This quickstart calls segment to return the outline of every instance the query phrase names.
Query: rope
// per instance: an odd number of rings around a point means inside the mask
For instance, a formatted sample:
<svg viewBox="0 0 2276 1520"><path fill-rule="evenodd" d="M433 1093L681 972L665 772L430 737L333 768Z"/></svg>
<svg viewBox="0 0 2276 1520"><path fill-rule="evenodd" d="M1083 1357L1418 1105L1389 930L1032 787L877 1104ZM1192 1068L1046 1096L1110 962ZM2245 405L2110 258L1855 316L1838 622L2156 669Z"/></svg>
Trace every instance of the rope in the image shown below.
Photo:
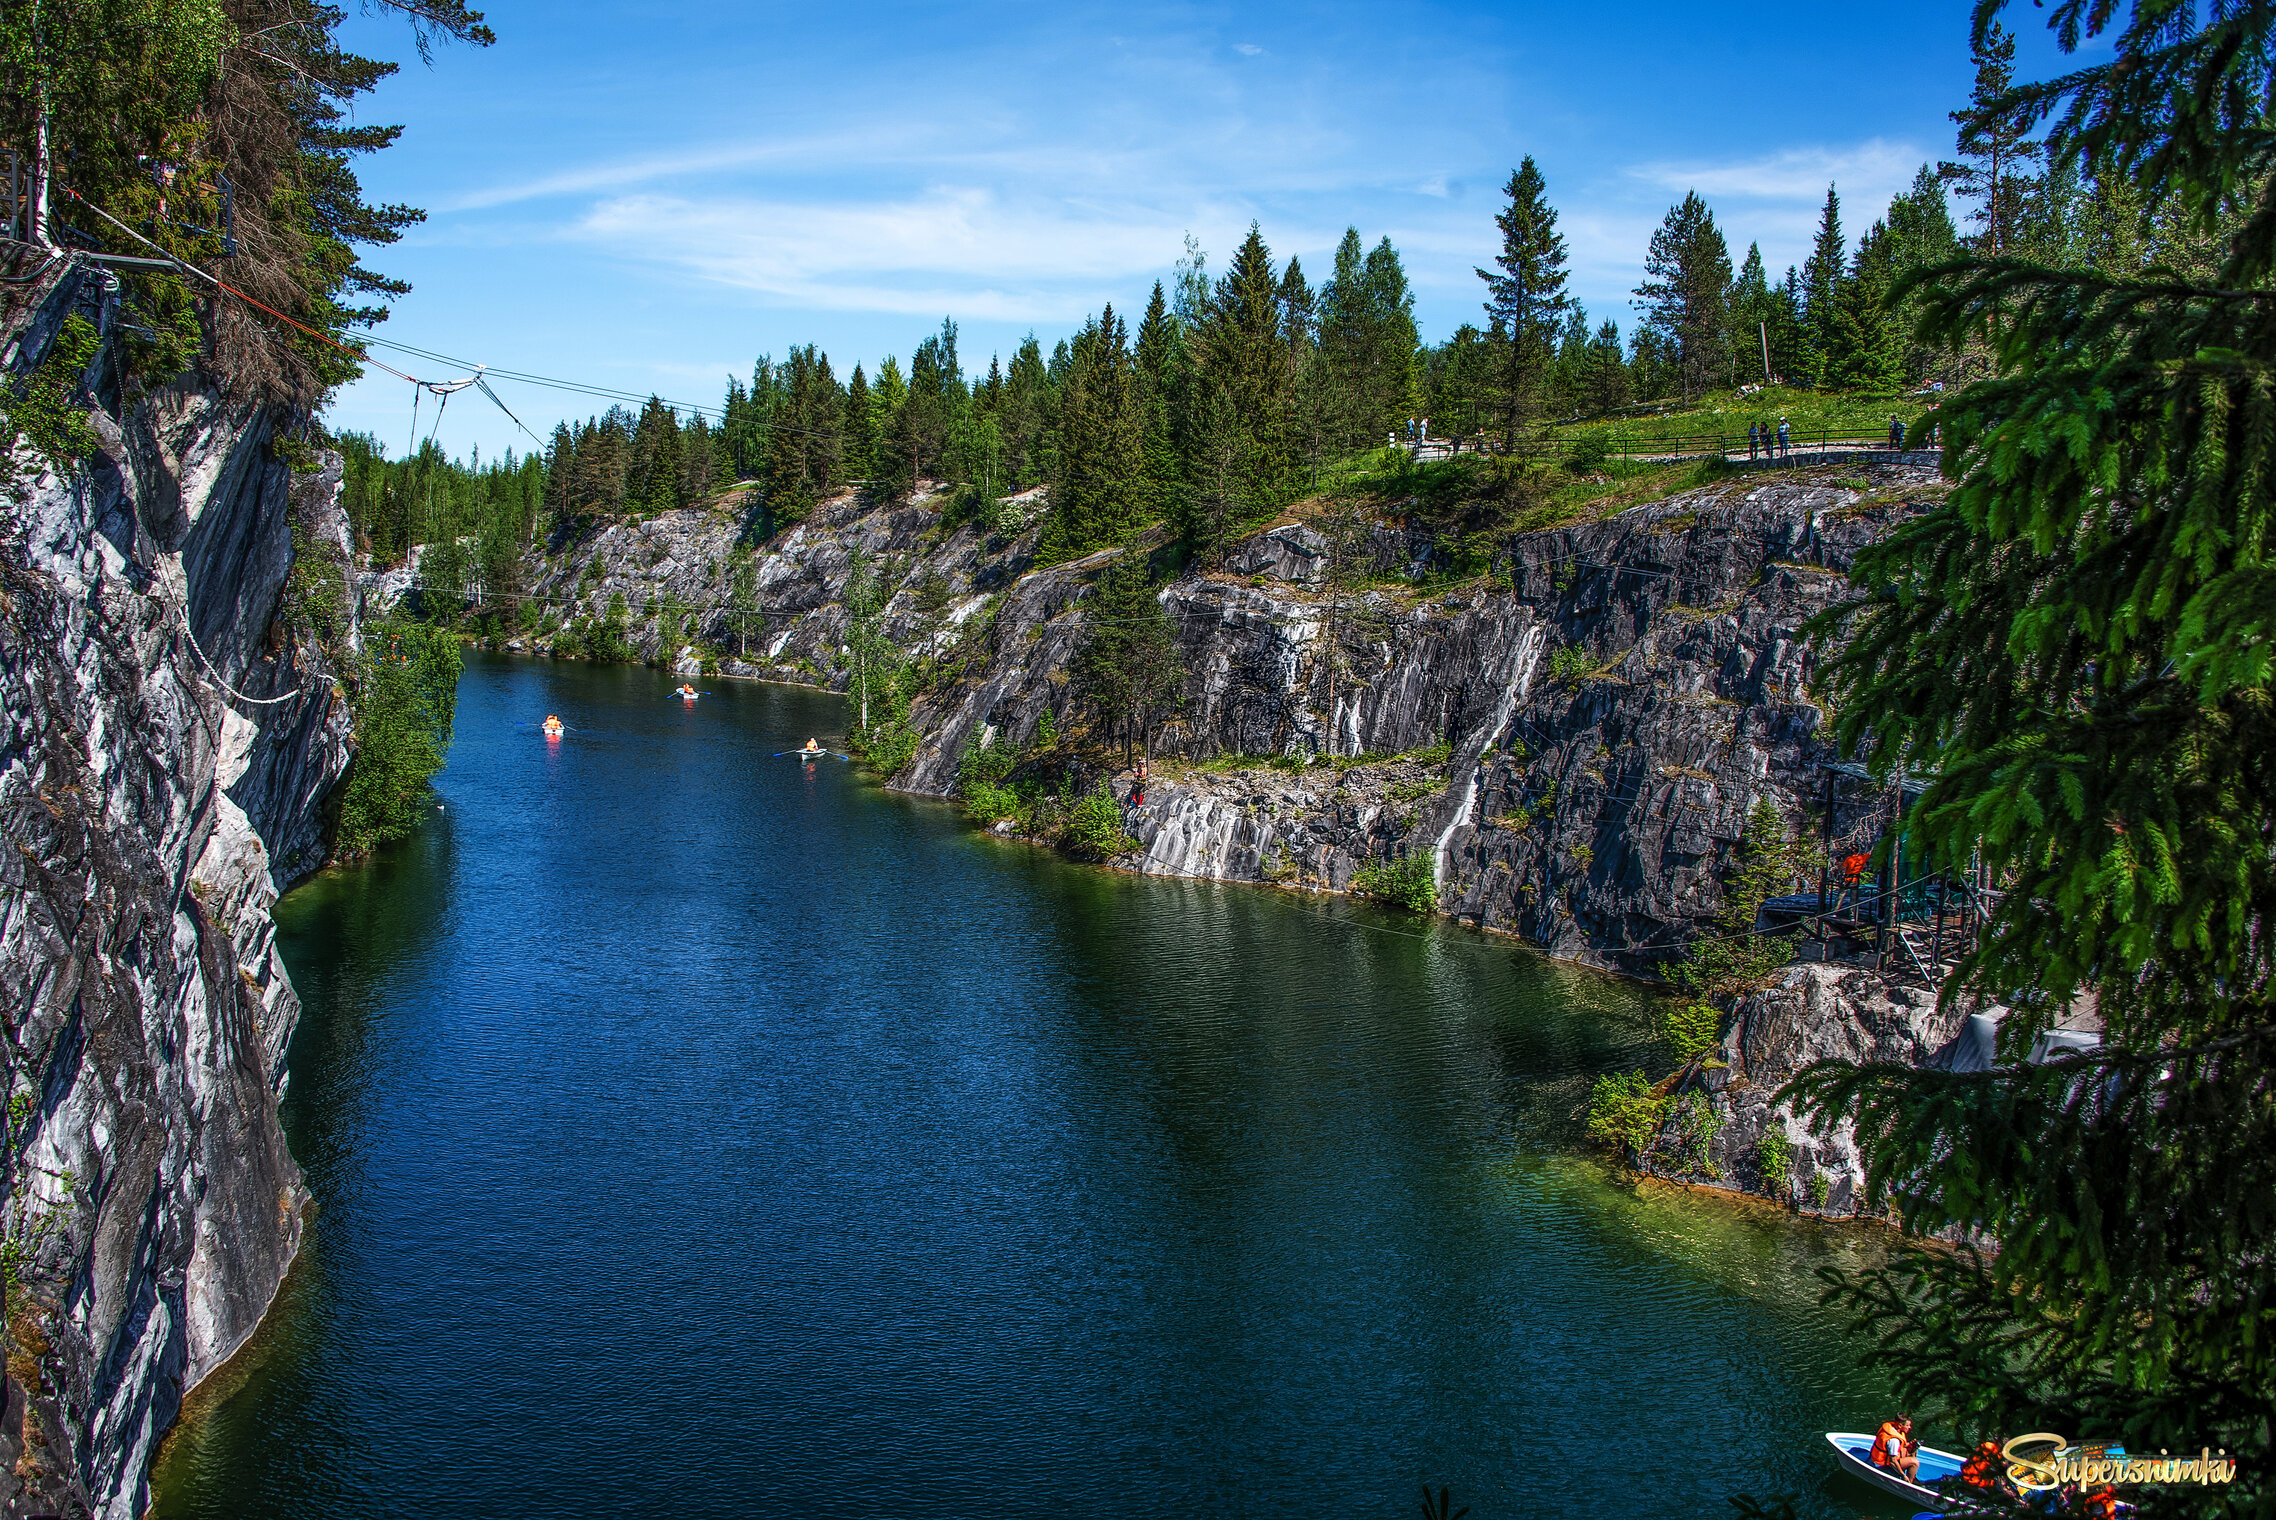
<svg viewBox="0 0 2276 1520"><path fill-rule="evenodd" d="M285 695L264 699L251 698L237 691L226 682L198 644L190 628L185 606L182 610L182 627L187 642L204 668L210 681L230 697L240 702L256 706L276 705L299 699L311 689L307 683Z"/></svg>

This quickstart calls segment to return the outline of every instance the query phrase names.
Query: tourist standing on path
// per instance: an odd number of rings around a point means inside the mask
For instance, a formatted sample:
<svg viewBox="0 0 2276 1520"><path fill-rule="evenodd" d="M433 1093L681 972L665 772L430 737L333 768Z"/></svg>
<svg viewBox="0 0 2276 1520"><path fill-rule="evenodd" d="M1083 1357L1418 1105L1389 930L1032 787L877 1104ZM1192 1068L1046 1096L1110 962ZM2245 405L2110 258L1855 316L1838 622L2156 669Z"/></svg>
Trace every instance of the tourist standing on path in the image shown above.
<svg viewBox="0 0 2276 1520"><path fill-rule="evenodd" d="M1758 453L1760 430L1758 425L1750 422L1747 435L1749 452L1748 457L1751 463L1757 459Z"/></svg>
<svg viewBox="0 0 2276 1520"><path fill-rule="evenodd" d="M1777 424L1777 440L1780 457L1791 457L1791 433L1789 420L1782 417Z"/></svg>
<svg viewBox="0 0 2276 1520"><path fill-rule="evenodd" d="M1902 450L1904 429L1901 419L1892 414L1889 425L1889 444L1892 450Z"/></svg>

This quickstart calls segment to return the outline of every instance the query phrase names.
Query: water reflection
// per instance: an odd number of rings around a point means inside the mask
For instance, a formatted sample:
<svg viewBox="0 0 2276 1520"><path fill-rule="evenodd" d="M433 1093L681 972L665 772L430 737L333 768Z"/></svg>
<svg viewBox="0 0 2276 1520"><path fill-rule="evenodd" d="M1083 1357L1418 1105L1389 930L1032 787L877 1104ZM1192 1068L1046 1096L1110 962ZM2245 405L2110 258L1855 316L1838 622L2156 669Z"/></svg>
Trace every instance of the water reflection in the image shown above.
<svg viewBox="0 0 2276 1520"><path fill-rule="evenodd" d="M868 788L845 766L775 756L836 726L838 703L799 689L730 685L688 706L654 672L470 661L442 814L408 847L295 893L279 916L308 1015L295 1045L287 1127L323 1208L309 1249L233 1395L205 1400L162 1465L161 1515L710 1513L1112 1515L1407 1513L1421 1479L1451 1483L1476 1516L1718 1514L1733 1487L1798 1492L1829 1513L1819 1431L1864 1420L1877 1405L1815 1297L1811 1268L1860 1248L1826 1231L1620 1186L1573 1149L1573 1116L1594 1073L1647 1058L1644 994L1503 943L1341 902L1103 873L967 832L945 809ZM1664 1430L1725 1453L1713 1466L1665 1458ZM534 729L548 711L571 727L552 747Z"/></svg>

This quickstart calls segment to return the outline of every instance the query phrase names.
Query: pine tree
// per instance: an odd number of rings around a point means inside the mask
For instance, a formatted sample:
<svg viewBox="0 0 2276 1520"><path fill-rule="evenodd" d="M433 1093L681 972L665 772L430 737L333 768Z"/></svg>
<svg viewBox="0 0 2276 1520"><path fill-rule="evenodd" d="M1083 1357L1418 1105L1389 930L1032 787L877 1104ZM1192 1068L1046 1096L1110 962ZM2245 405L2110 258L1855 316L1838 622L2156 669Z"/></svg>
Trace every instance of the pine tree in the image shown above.
<svg viewBox="0 0 2276 1520"><path fill-rule="evenodd" d="M1181 324L1170 310L1163 285L1156 282L1138 332L1134 356L1142 430L1143 468L1147 494L1146 517L1171 518L1177 515L1184 487L1183 465L1177 421L1189 406L1190 366Z"/></svg>
<svg viewBox="0 0 2276 1520"><path fill-rule="evenodd" d="M1417 363L1419 340L1413 316L1413 296L1398 253L1386 237L1370 252L1364 252L1356 228L1351 228L1338 247L1333 276L1321 290L1319 302L1317 408L1323 420L1322 435L1331 447L1346 450L1371 445L1422 409Z"/></svg>
<svg viewBox="0 0 2276 1520"><path fill-rule="evenodd" d="M1526 156L1505 187L1507 203L1495 218L1503 240L1493 270L1477 269L1487 288L1486 311L1492 324L1506 339L1505 363L1498 400L1502 416L1503 447L1508 453L1517 450L1521 435L1541 418L1545 405L1544 383L1569 301L1566 243L1556 229L1557 213L1546 201L1544 179L1531 156Z"/></svg>
<svg viewBox="0 0 2276 1520"><path fill-rule="evenodd" d="M1772 374L1779 383L1789 385L1804 383L1809 375L1812 351L1806 316L1806 299L1799 271L1790 265L1783 280L1772 292L1769 323Z"/></svg>
<svg viewBox="0 0 2276 1520"><path fill-rule="evenodd" d="M1847 244L1841 228L1838 194L1830 184L1811 258L1803 266L1801 286L1805 345L1804 373L1798 377L1815 387L1827 386L1838 365L1837 301L1848 272Z"/></svg>
<svg viewBox="0 0 2276 1520"><path fill-rule="evenodd" d="M1592 361L1592 331L1585 307L1576 301L1568 311L1558 341L1556 355L1551 374L1550 395L1554 412L1561 416L1578 415L1586 377Z"/></svg>
<svg viewBox="0 0 2276 1520"><path fill-rule="evenodd" d="M843 483L842 434L845 396L834 380L828 357L813 345L791 349L785 367L788 388L771 427L765 477L765 496L770 532L806 517L821 499L837 490Z"/></svg>
<svg viewBox="0 0 2276 1520"><path fill-rule="evenodd" d="M1971 48L1976 77L1968 108L1950 114L1959 129L1957 146L1961 161L1940 164L1939 177L1979 203L1971 219L1981 226L1980 245L1994 256L2007 254L2016 240L2031 182L2031 167L2040 157L2041 145L2027 137L2032 120L2008 101L2013 87L2015 37L1995 22L1982 32Z"/></svg>
<svg viewBox="0 0 2276 1520"><path fill-rule="evenodd" d="M1948 369L1941 350L1916 336L1925 308L1921 290L1903 285L1909 277L1958 257L1959 239L1951 219L1942 181L1930 167L1923 165L1909 190L1891 203L1888 220L1893 273L1902 293L1895 296L1894 314L1904 347L1903 382L1912 386Z"/></svg>
<svg viewBox="0 0 2276 1520"><path fill-rule="evenodd" d="M1633 400L1633 390L1617 324L1608 319L1599 326L1591 342L1581 399L1584 413L1600 416L1630 405Z"/></svg>
<svg viewBox="0 0 2276 1520"><path fill-rule="evenodd" d="M1295 375L1281 278L1256 225L1251 230L1212 289L1207 307L1193 335L1201 383L1216 387L1230 404L1225 423L1237 432L1240 448L1239 515L1266 512L1287 498L1295 483L1290 473L1296 457Z"/></svg>
<svg viewBox="0 0 2276 1520"><path fill-rule="evenodd" d="M2202 23L2161 4L2051 8L2057 44L2109 59L1984 102L1986 117L2056 120L2056 162L2136 186L2148 206L2210 234L2236 209L2212 277L2046 268L1997 257L1992 239L1929 294L1933 336L1987 335L1994 371L1942 407L1949 493L1860 556L1853 577L1863 595L1815 623L1840 738L1884 775L1901 765L1929 783L1904 820L1906 858L1997 886L1988 928L1947 985L2001 1001L2000 1064L1973 1074L1837 1062L1805 1073L1793 1092L1821 1126L1853 1124L1874 1200L1889 1200L1921 1247L1842 1277L1841 1294L1901 1398L1931 1401L1964 1431L2122 1440L2131 1453L2224 1448L2239 1464L2224 1489L2138 1489L2145 1514L2265 1515L2276 1501L2276 1338L2268 1333L2276 1289L2276 937L2276 693L2271 692L2276 606L2264 590L2276 547L2276 479L2263 463L2276 428L2276 336L2264 316L2276 275L2276 148L2260 125L2276 80L2276 7L2231 7ZM2023 1062L2034 1036L2086 992L2104 1024L2100 1049L2038 1066ZM1979 52L1991 49L1994 5L1979 9Z"/></svg>
<svg viewBox="0 0 2276 1520"><path fill-rule="evenodd" d="M1905 335L1890 301L1895 276L1894 243L1884 224L1876 223L1862 242L1852 274L1836 298L1833 383L1841 387L1887 393L1903 388L1906 356Z"/></svg>
<svg viewBox="0 0 2276 1520"><path fill-rule="evenodd" d="M1058 471L1051 488L1051 519L1038 552L1045 562L1074 557L1125 539L1146 522L1149 499L1146 483L1143 410L1134 358L1128 346L1125 325L1109 306L1098 320L1084 324L1075 341L1064 396Z"/></svg>
<svg viewBox="0 0 2276 1520"><path fill-rule="evenodd" d="M912 357L906 398L896 413L894 439L896 454L907 459L912 480L941 477L945 470L949 437L968 400L957 352L957 328L953 320L944 318L940 331L920 342Z"/></svg>
<svg viewBox="0 0 2276 1520"><path fill-rule="evenodd" d="M543 512L549 537L565 534L571 518L570 489L574 474L575 439L569 424L565 421L557 423L546 455Z"/></svg>
<svg viewBox="0 0 2276 1520"><path fill-rule="evenodd" d="M871 391L861 363L857 363L848 383L845 408L841 430L843 437L843 467L849 480L868 482L874 476L875 421Z"/></svg>
<svg viewBox="0 0 2276 1520"><path fill-rule="evenodd" d="M877 496L888 501L904 497L913 489L916 476L913 461L903 438L901 415L907 400L908 388L895 356L886 355L871 389L871 413L870 436L872 440L871 476Z"/></svg>
<svg viewBox="0 0 2276 1520"><path fill-rule="evenodd" d="M1475 437L1493 414L1492 399L1498 384L1499 363L1487 336L1472 324L1464 323L1447 341L1426 354L1427 414L1434 419L1434 430L1450 437Z"/></svg>
<svg viewBox="0 0 2276 1520"><path fill-rule="evenodd" d="M1007 468L1015 485L1024 490L1041 482L1049 476L1049 436L1056 411L1053 387L1037 340L1032 332L1024 338L1006 374L1000 422L1007 454Z"/></svg>
<svg viewBox="0 0 2276 1520"><path fill-rule="evenodd" d="M1174 712L1182 692L1185 670L1176 645L1174 628L1149 578L1146 556L1127 551L1106 567L1086 604L1085 632L1068 666L1073 696L1090 711L1098 739L1121 742L1127 760L1135 748L1149 754L1159 724Z"/></svg>
<svg viewBox="0 0 2276 1520"><path fill-rule="evenodd" d="M1733 355L1734 373L1751 379L1758 375L1769 379L1768 330L1777 313L1777 295L1770 285L1758 245L1752 243L1734 281L1727 306L1731 330L1727 341Z"/></svg>
<svg viewBox="0 0 2276 1520"><path fill-rule="evenodd" d="M1727 305L1732 273L1727 245L1706 204L1693 192L1669 212L1651 242L1645 265L1649 279L1635 290L1645 311L1644 325L1657 334L1674 358L1677 380L1686 401L1730 376Z"/></svg>
<svg viewBox="0 0 2276 1520"><path fill-rule="evenodd" d="M1356 226L1348 227L1336 251L1332 273L1320 293L1318 348L1320 383L1315 405L1323 419L1326 436L1338 448L1353 448L1367 439L1371 430L1367 417L1365 373L1368 355L1368 318L1364 282L1364 248Z"/></svg>

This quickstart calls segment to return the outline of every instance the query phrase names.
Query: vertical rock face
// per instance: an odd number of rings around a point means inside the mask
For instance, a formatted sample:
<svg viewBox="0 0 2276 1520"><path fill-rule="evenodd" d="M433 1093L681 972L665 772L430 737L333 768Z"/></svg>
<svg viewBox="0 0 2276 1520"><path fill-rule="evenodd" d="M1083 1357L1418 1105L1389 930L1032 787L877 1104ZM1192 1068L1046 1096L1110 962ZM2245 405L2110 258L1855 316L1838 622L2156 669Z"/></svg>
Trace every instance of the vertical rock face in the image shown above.
<svg viewBox="0 0 2276 1520"><path fill-rule="evenodd" d="M1828 1060L1925 1065L1949 1046L1973 1004L1940 1009L1933 990L1899 984L1860 966L1820 962L1789 965L1775 985L1740 999L1713 1065L1696 1087L1678 1096L1675 1113L1643 1161L1648 1170L1671 1179L1747 1189L1826 1214L1846 1215L1863 1208L1865 1176L1852 1122L1844 1116L1820 1136L1775 1097L1787 1082L1813 1063ZM1769 1175L1768 1162L1784 1158L1784 1175ZM1766 1152L1763 1137L1773 1131L1778 1138Z"/></svg>
<svg viewBox="0 0 2276 1520"><path fill-rule="evenodd" d="M1801 626L1843 596L1854 555L1941 491L1935 458L1908 454L1862 464L1749 474L1603 518L1515 537L1488 583L1427 595L1410 578L1435 552L1427 535L1385 525L1375 535L1376 582L1360 610L1331 617L1320 536L1304 521L1274 522L1231 548L1219 572L1174 577L1160 591L1187 675L1181 708L1155 739L1156 778L1124 826L1139 848L1115 863L1142 872L1345 888L1364 864L1411 852L1431 857L1443 910L1578 961L1648 973L1721 908L1720 876L1755 799L1767 799L1796 827L1810 820L1830 746ZM661 612L693 608L722 673L852 685L842 596L853 552L885 565L891 585L881 629L907 651L954 649L958 675L927 690L910 713L920 743L892 786L947 796L970 746L1033 744L1047 727L1075 728L1067 681L1098 575L1116 550L1037 570L1035 502L1020 497L991 533L943 516L939 496L873 506L847 494L754 551L751 606L734 613L729 582L745 522L697 509L613 524L561 556L531 563L530 582L554 613L595 621L615 602L638 657L689 670L699 657L659 631Z"/></svg>
<svg viewBox="0 0 2276 1520"><path fill-rule="evenodd" d="M286 601L296 542L346 556L338 467L296 480L269 446L284 418L184 379L118 412L107 354L90 368L99 451L65 476L19 444L14 492L0 501L0 991L6 1014L5 1266L8 1356L0 1390L0 1512L132 1518L145 1502L148 1461L187 1388L230 1356L255 1328L299 1246L306 1195L276 1119L284 1052L300 1008L275 949L270 904L325 856L323 804L348 763L350 722L322 653L292 636ZM74 309L103 327L111 315L99 272L75 270L8 326L0 359L14 375L36 366Z"/></svg>
<svg viewBox="0 0 2276 1520"><path fill-rule="evenodd" d="M1327 618L1301 526L1273 527L1237 547L1227 562L1248 574L1179 579L1162 590L1188 674L1182 709L1156 742L1157 758L1254 757L1250 768L1166 766L1126 826L1141 848L1118 863L1147 872L1344 887L1361 864L1412 851L1432 857L1444 910L1481 926L1518 933L1558 955L1623 970L1650 971L1720 907L1720 870L1758 796L1803 827L1832 746L1810 695L1802 623L1843 596L1852 558L1937 489L1933 463L1910 458L1828 480L1753 476L1512 543L1506 582L1433 598L1376 590L1365 637L1345 637L1332 688L1324 653ZM993 623L993 655L975 675L917 706L924 742L894 784L945 794L967 745L1029 741L1050 709L1066 724L1065 668L1082 636L1082 602L1096 566L1083 561L1027 575L1004 592ZM1406 756L1392 765L1270 768L1271 756ZM1404 566L1419 551L1385 531L1380 558Z"/></svg>

